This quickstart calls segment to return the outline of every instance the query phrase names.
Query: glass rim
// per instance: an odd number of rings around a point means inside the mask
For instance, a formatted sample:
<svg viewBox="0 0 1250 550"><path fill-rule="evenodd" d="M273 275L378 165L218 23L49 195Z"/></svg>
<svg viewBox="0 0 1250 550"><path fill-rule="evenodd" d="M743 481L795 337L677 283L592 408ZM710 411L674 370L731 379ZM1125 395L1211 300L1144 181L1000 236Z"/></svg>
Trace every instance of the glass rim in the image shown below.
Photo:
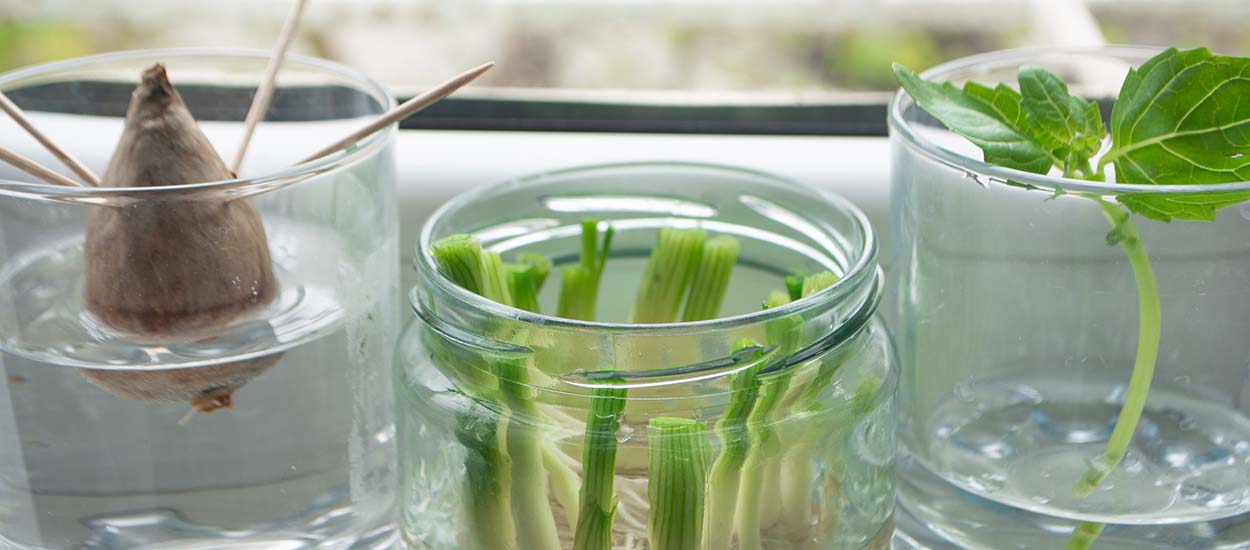
<svg viewBox="0 0 1250 550"><path fill-rule="evenodd" d="M71 187L42 182L20 181L0 178L0 196L13 196L95 204L107 202L117 198L150 196L154 199L161 195L175 193L182 198L207 193L226 192L235 197L249 196L301 181L309 177L328 172L366 157L391 139L396 130L396 123L388 128L375 132L357 142L355 147L336 152L317 159L256 176L190 184L135 187ZM6 86L17 81L85 68L104 62L179 58L268 60L273 54L268 50L243 48L158 48L150 49L128 50L84 56L24 67L0 74L0 92L5 91ZM348 65L325 59L288 52L283 64L295 63L344 78L380 102L384 112L396 106L395 98L378 82Z"/></svg>
<svg viewBox="0 0 1250 550"><path fill-rule="evenodd" d="M952 168L986 176L998 183L1012 181L1047 189L1061 188L1065 191L1091 193L1107 196L1127 194L1145 194L1160 195L1206 193L1235 193L1250 190L1250 181L1195 185L1183 185L1133 184L1091 181L1032 173L987 163L982 160L945 148L919 134L904 115L905 108L915 103L901 87L895 93L889 105L888 123L891 141L897 139L932 160ZM1065 55L1098 56L1123 60L1127 58L1145 58L1163 51L1162 47L1134 45L1109 45L1094 47L1029 47L998 50L955 59L922 71L919 76L926 79L945 80L951 76L987 64L998 65L1015 60L1014 65L1021 66L1042 55Z"/></svg>
<svg viewBox="0 0 1250 550"><path fill-rule="evenodd" d="M413 261L419 275L432 274L417 284L433 284L441 291L461 302L490 314L523 323L570 331L627 334L642 336L672 336L711 331L727 330L760 324L798 313L835 307L840 301L882 277L877 262L878 250L877 237L866 215L850 201L840 195L810 186L767 172L730 165L682 161L648 160L581 165L536 173L490 184L459 195L438 208L423 225L418 238L418 250ZM550 178L609 170L671 168L702 170L764 179L813 193L828 207L848 217L863 237L851 244L862 251L856 255L845 249L833 252L846 254L849 260L844 273L834 284L813 295L789 302L783 306L708 320L649 324L573 320L543 313L536 313L497 303L463 288L443 275L431 254L434 228L447 216L476 202L479 198ZM874 294L884 291L879 283L864 299L865 305L875 305ZM412 307L418 307L414 293ZM848 319L837 319L841 323Z"/></svg>

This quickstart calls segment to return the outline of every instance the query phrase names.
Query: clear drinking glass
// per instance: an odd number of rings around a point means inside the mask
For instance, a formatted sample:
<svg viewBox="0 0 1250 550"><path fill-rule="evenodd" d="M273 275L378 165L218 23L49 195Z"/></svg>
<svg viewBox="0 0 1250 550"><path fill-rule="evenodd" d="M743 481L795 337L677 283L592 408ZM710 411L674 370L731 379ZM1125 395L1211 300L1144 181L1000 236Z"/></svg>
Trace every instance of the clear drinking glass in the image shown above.
<svg viewBox="0 0 1250 550"><path fill-rule="evenodd" d="M1113 202L1121 193L1244 192L1250 185L1166 186L1104 184L1028 174L983 163L978 149L945 129L900 92L890 109L893 158L893 245L888 309L904 369L900 391L902 457L900 464L901 512L946 543L971 548L1061 548L1077 521L1107 524L1094 549L1250 548L1250 338L1250 240L1250 205L1223 209L1214 222L1173 221L1167 224L1132 216L1157 280L1163 319L1158 361L1142 418L1125 459L1092 495L1074 497L1073 488L1107 443L1125 399L1139 337L1138 287L1124 248L1107 238L1110 227L1097 203L1076 193L1093 194ZM1076 94L1101 102L1104 119L1128 69L1158 53L1150 49L1119 47L1083 51L1019 50L977 56L938 67L923 75L930 80L1014 84L1018 67L1036 64L1061 76Z"/></svg>
<svg viewBox="0 0 1250 550"><path fill-rule="evenodd" d="M705 511L720 505L729 519L702 529L703 545L713 532L724 536L726 548L744 548L744 532L759 549L887 548L892 534L895 359L887 334L873 315L880 295L875 238L864 216L844 200L762 174L702 165L638 164L594 167L546 174L496 185L462 196L442 208L423 228L415 265L422 281L411 293L415 317L401 337L396 365L401 465L401 530L410 549L531 549L505 526L515 518L516 531L533 529L532 509L542 509L558 534L560 548L571 548L578 523L599 508L578 506L581 485L610 479L608 494L596 497L602 506L615 501L611 549L678 548L649 543L648 519L671 477L659 482L652 460L666 442L649 424L661 416L696 422L695 437L708 437L710 449L694 472L710 480L686 485ZM462 289L442 276L429 252L431 243L454 233L470 233L506 257L518 251L542 253L559 265L576 261L581 221L588 217L603 219L617 230L600 291L600 322L573 321L501 306ZM624 323L659 227L701 227L712 233L735 235L742 247L721 320L641 326ZM745 451L736 503L715 480L716 463L725 452L725 427L717 424L739 391L729 376L766 361L760 393L781 392L775 408L752 417L744 428L766 443ZM758 304L793 271L817 272L826 268L842 276L830 289L764 312ZM511 465L490 469L493 460L514 451L517 427L533 430L543 451L542 469L510 456ZM502 361L520 362L528 371L526 407L497 395L512 390L492 367ZM621 390L619 426L596 390ZM539 299L548 312L554 307L558 282L547 282ZM770 336L787 325L795 336L793 345L770 345ZM585 459L613 455L616 462L583 469ZM705 521L697 512L675 521L697 528ZM539 504L517 504L526 491L537 491ZM733 351L740 338L749 338L761 346ZM684 547L699 548L697 534Z"/></svg>
<svg viewBox="0 0 1250 550"><path fill-rule="evenodd" d="M395 541L392 389L389 368L399 315L393 130L375 134L348 151L292 167L294 163L387 109L393 101L376 83L341 65L290 55L281 72L269 119L260 125L238 180L166 187L74 188L36 183L8 166L0 166L0 381L0 547L25 549L238 548L382 548ZM207 334L185 337L138 336L98 318L86 307L84 234L90 215L152 215L159 212L200 212L245 199L254 205L264 226L275 284L270 302ZM175 50L122 53L56 63L0 76L0 89L26 110L32 122L101 175L117 141L129 97L143 69L160 61L223 159L230 160L241 132L242 120L267 61L267 53ZM4 117L0 143L59 170L60 165ZM229 410L195 413L188 395L214 394ZM155 268L173 255L126 254L135 269ZM205 272L184 281L187 293L220 282L220 273ZM198 227L190 218L164 228L171 233ZM181 251L189 256L210 253L208 248ZM212 238L212 247L232 245Z"/></svg>

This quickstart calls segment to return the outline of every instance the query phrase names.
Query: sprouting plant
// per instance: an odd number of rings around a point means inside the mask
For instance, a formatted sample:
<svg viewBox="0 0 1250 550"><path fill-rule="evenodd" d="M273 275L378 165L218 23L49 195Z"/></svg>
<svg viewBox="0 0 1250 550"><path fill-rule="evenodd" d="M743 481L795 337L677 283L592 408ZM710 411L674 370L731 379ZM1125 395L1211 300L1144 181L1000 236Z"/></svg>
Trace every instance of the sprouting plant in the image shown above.
<svg viewBox="0 0 1250 550"><path fill-rule="evenodd" d="M1018 77L1019 91L1003 84L992 88L970 81L963 86L925 81L897 64L896 77L915 103L951 130L979 147L988 163L1038 174L1056 171L1068 178L1136 184L1171 185L1217 184L1250 180L1250 159L1242 157L1250 150L1250 102L1241 101L1250 93L1250 59L1214 55L1204 48L1185 51L1168 49L1128 72L1111 112L1109 145L1099 157L1108 135L1097 105L1070 94L1062 79L1038 67L1021 67ZM1105 242L1122 248L1132 268L1139 299L1139 329L1136 355L1125 401L1104 451L1090 461L1087 473L1075 483L1073 494L1084 497L1097 488L1125 457L1144 409L1159 350L1162 314L1155 275L1131 214L1165 222L1176 220L1213 221L1217 210L1250 200L1250 191L1210 193L1122 193L1112 200L1096 194L1077 194L1095 202L1111 227ZM1090 548L1102 529L1100 524L1081 522L1066 547L1073 550Z"/></svg>
<svg viewBox="0 0 1250 550"><path fill-rule="evenodd" d="M474 397L490 404L489 410L499 410L499 420L492 426L484 425L486 418L476 418L489 407L477 407L461 416L460 425L473 428L474 436L458 435L466 449L466 472L468 479L466 501L467 517L473 524L476 548L559 548L559 542L554 517L547 494L549 453L538 428L542 413L531 395L529 366L526 360L511 358L483 358L495 375L497 386ZM518 265L504 264L499 253L482 250L479 240L467 235L453 235L434 244L431 251L443 274L461 287L498 303L516 306L514 295L536 296L550 266L545 262L531 258ZM537 310L536 299L531 307Z"/></svg>
<svg viewBox="0 0 1250 550"><path fill-rule="evenodd" d="M649 478L648 489L650 505L647 532L653 550L700 550L702 534L709 446L707 428L702 422L685 418L657 417L651 419L649 425Z"/></svg>
<svg viewBox="0 0 1250 550"><path fill-rule="evenodd" d="M746 420L750 443L744 466L739 499L737 504L735 529L740 550L760 550L762 546L761 531L770 521L765 521L764 514L769 513L786 519L788 524L796 519L785 516L786 508L782 501L782 458L790 449L782 441L775 427L779 416L777 409L790 387L795 370L783 368L777 372L762 377L757 399ZM788 292L772 291L763 304L765 309L778 308L790 302L793 295L796 299L810 296L837 282L837 277L833 273L827 271L808 277L793 276L787 279ZM796 350L802 337L803 319L792 315L771 321L766 328L769 344L776 347L776 358L786 360ZM811 484L810 468L799 472L792 472L785 475L804 475L808 478L804 483ZM796 512L793 502L789 511ZM804 512L802 518L809 517Z"/></svg>
<svg viewBox="0 0 1250 550"><path fill-rule="evenodd" d="M590 365L596 354L566 353L560 360L591 375L596 384L589 392L585 419L575 418L540 399L537 389L551 375L535 357L497 357L474 350L453 351L429 344L440 361L452 361L466 369L473 385L464 395L473 401L458 418L458 438L465 449L465 514L471 548L557 549L571 541L574 550L612 550L620 544L639 540L643 523L637 514L645 508L646 544L654 550L717 550L730 548L736 534L739 549L763 550L765 529L799 527L785 538L813 540L812 483L817 441L847 428L867 413L849 405L837 421L847 425L783 437L776 426L795 411L814 417L842 361L811 360L806 370L787 363L804 338L805 319L794 313L765 324L766 346L742 337L730 347L732 358L743 367L728 376L728 404L715 424L679 415L647 418L648 478L644 486L617 478L618 433L630 403L627 370L668 369L673 365ZM631 310L631 323L647 324L702 321L719 317L740 252L740 243L729 235L711 236L696 228L659 229ZM541 313L538 296L553 267L547 259L523 253L511 264L470 236L458 235L439 240L431 250L443 274L462 287L505 305ZM592 219L581 223L581 254L575 264L560 268L559 316L594 322L600 284L608 262L613 227ZM787 292L772 292L764 307L779 307L822 290L838 280L832 272L787 278ZM575 460L553 443L561 438L581 436L580 479ZM526 346L534 335L500 327L493 336ZM783 508L804 510L802 521L783 521ZM789 501L781 484L809 488ZM570 524L567 536L557 520L553 500ZM681 364L683 350L655 354ZM563 436L551 436L542 427L557 423ZM795 472L783 472L782 460L796 465Z"/></svg>
<svg viewBox="0 0 1250 550"><path fill-rule="evenodd" d="M561 268L562 283L557 315L564 318L579 320L595 320L597 309L599 285L603 272L614 233L613 227L608 226L600 245L598 219L587 219L582 222L581 254L579 264Z"/></svg>
<svg viewBox="0 0 1250 550"><path fill-rule="evenodd" d="M761 362L755 366L734 374L731 382L732 392L727 408L715 425L715 431L721 442L721 451L712 466L708 482L707 498L708 503L703 520L705 536L701 550L715 550L729 548L733 530L725 527L732 525L737 505L741 479L741 471L747 460L752 445L747 422L759 394L759 372L767 363ZM734 352L752 347L758 347L757 343L749 339L742 339L734 345Z"/></svg>
<svg viewBox="0 0 1250 550"><path fill-rule="evenodd" d="M574 529L574 550L612 550L612 526L617 504L614 489L617 443L616 435L626 403L627 389L610 385L617 380L606 380L607 386L593 389L585 425L585 435L583 444L582 481L578 504L578 520ZM582 222L582 245L579 265L566 267L561 270L563 280L559 302L559 316L583 320L595 320L599 284L609 253L614 230L609 225L600 244L597 218Z"/></svg>
<svg viewBox="0 0 1250 550"><path fill-rule="evenodd" d="M661 228L658 234L657 243L649 259L630 317L632 323L646 324L667 323L677 320L685 296L692 285L702 257L705 238L704 230L695 229Z"/></svg>

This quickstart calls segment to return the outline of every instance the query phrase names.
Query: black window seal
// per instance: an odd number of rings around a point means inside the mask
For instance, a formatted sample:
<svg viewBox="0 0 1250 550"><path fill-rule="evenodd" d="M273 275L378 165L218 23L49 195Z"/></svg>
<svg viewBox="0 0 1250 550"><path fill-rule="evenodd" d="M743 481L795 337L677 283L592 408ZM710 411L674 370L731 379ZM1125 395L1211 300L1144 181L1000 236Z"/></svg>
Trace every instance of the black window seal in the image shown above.
<svg viewBox="0 0 1250 550"><path fill-rule="evenodd" d="M772 103L720 104L699 101L634 103L499 97L450 97L405 120L400 127L409 130L448 130L756 135L831 136L886 136L886 95L848 95L848 101L787 103L782 101ZM4 91L21 108L37 111L123 117L134 84L111 81L48 82ZM299 121L314 110L324 117L328 109L340 108L345 112L368 112L374 100L363 93L343 86L310 86L278 89L266 120ZM253 88L195 84L179 86L180 92L199 120L243 120ZM242 95L224 101L222 95Z"/></svg>

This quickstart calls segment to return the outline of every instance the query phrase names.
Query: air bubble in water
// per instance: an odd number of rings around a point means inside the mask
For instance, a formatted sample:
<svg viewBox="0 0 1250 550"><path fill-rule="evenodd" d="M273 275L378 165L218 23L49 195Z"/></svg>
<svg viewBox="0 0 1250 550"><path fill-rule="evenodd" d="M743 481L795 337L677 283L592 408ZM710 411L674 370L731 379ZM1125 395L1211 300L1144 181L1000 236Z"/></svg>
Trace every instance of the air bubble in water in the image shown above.
<svg viewBox="0 0 1250 550"><path fill-rule="evenodd" d="M986 178L979 174L971 172L965 172L964 177L973 181L983 188L988 188L990 187L989 183Z"/></svg>
<svg viewBox="0 0 1250 550"><path fill-rule="evenodd" d="M1123 471L1128 474L1133 475L1140 474L1144 469L1143 465L1140 460L1134 459L1130 459L1125 461L1123 468Z"/></svg>
<svg viewBox="0 0 1250 550"><path fill-rule="evenodd" d="M956 399L964 403L973 403L975 400L975 393L972 387L973 379L969 378L954 386L953 393Z"/></svg>
<svg viewBox="0 0 1250 550"><path fill-rule="evenodd" d="M635 431L633 427L626 424L622 423L615 435L618 443L623 444L629 441L633 436Z"/></svg>

